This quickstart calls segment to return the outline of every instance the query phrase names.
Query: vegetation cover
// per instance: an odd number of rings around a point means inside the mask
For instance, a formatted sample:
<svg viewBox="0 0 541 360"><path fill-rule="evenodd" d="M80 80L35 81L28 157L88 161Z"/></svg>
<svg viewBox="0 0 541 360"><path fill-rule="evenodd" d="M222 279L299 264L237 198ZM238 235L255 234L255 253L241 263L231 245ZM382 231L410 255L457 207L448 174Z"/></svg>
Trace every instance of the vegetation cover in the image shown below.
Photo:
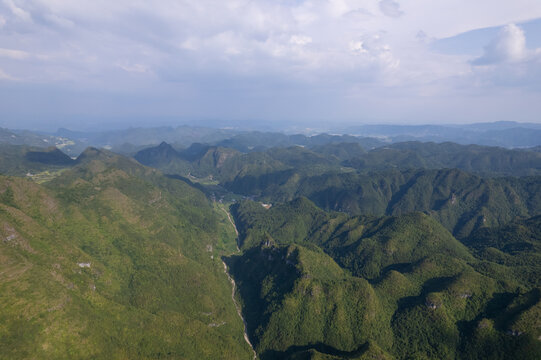
<svg viewBox="0 0 541 360"><path fill-rule="evenodd" d="M248 201L239 204L234 211L240 229L244 253L231 259L233 273L238 281L251 336L262 359L303 358L361 358L370 349L378 349L376 357L382 358L472 359L517 358L537 359L541 354L539 306L540 302L539 219L535 218L502 228L485 228L474 234L464 244L458 241L437 221L421 213L413 213L392 217L353 217L337 213L326 213L307 200L302 198L267 210L257 203ZM501 257L494 256L493 251L505 252Z"/></svg>
<svg viewBox="0 0 541 360"><path fill-rule="evenodd" d="M325 210L334 210L356 215L396 215L414 211L424 212L434 217L456 236L462 239L479 227L503 225L517 218L527 218L541 213L540 183L541 159L539 152L472 145L467 146L449 143L399 143L366 151L357 143L330 143L311 147L287 147L243 153L230 149L195 144L179 153L166 144L138 153L135 158L147 165L157 167L168 173L190 177L211 178L225 190L269 203L289 201L303 195Z"/></svg>
<svg viewBox="0 0 541 360"><path fill-rule="evenodd" d="M178 180L170 179L129 159L90 149L85 155L85 161L43 186L38 185L29 180L10 177L0 178L0 258L0 303L0 359L49 359L100 358L104 359L209 358L247 359L251 357L250 349L243 339L243 326L231 300L231 288L219 257L235 251L235 236L227 217L199 191Z"/></svg>
<svg viewBox="0 0 541 360"><path fill-rule="evenodd" d="M253 358L252 344L260 359L537 359L541 357L541 170L539 152L479 146L411 142L390 144L360 137L324 135L310 137L264 133L234 134L201 132L189 136L215 139L214 144L162 144L142 149L132 159L103 149L87 148L75 160L58 149L3 144L0 151L0 359L98 358L233 359ZM141 128L119 136L141 138Z"/></svg>

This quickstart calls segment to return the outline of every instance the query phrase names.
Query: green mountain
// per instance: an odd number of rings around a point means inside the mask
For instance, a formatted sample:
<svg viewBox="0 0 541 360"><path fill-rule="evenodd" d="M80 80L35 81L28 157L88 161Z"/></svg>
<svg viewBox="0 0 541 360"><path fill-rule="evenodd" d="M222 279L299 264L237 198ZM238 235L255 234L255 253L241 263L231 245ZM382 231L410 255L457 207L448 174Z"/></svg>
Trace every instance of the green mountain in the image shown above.
<svg viewBox="0 0 541 360"><path fill-rule="evenodd" d="M541 216L537 216L532 218L512 222L500 227L492 228L482 228L472 233L464 242L475 252L478 257L497 264L513 267L512 273L519 277L524 277L538 286L541 286L541 273L537 267L541 262Z"/></svg>
<svg viewBox="0 0 541 360"><path fill-rule="evenodd" d="M359 142L334 142L344 138L320 135L311 138L281 137L275 134L277 139L284 138L282 142L277 140L278 147L267 149L262 145L259 151L249 150L229 142L222 142L220 147L194 143L187 149L177 151L164 142L157 147L145 149L136 154L135 158L145 165L155 167L167 173L185 176L189 174L199 177L212 176L225 184L237 179L252 182L263 176L285 170L296 171L301 170L308 171L312 174L323 174L331 169L348 172L356 170L363 173L376 171L426 169L443 169L456 168L483 176L510 176L541 175L541 154L534 151L511 150L495 147L472 145L465 146L452 143L427 143L413 142L399 143L377 148L366 152ZM288 146L290 138L315 145L309 146ZM247 137L246 141L255 141L256 137ZM245 154L240 153L232 148L241 149ZM233 182L231 190L237 191ZM205 158L220 160L205 161ZM270 134L261 133L259 137Z"/></svg>
<svg viewBox="0 0 541 360"><path fill-rule="evenodd" d="M360 174L352 172L331 172L310 176L296 170L283 171L266 174L256 178L250 177L237 177L233 182L224 184L226 188L248 195L255 196L266 202L281 202L290 200L300 196L305 196L324 209L345 212L351 214L397 215L415 211L421 211L429 214L439 221L456 236L463 238L473 230L485 226L503 225L517 217L526 217L541 214L540 202L541 184L538 177L508 178L487 179L455 169L421 170L389 171Z"/></svg>
<svg viewBox="0 0 541 360"><path fill-rule="evenodd" d="M138 161L142 164L160 169L166 173L171 174L177 174L185 176L195 176L201 178L211 176L218 176L220 172L228 160L241 154L231 149L195 143L186 149L178 151L168 144L163 141L159 146L145 149L138 152L134 157ZM224 167L229 169L229 166Z"/></svg>
<svg viewBox="0 0 541 360"><path fill-rule="evenodd" d="M242 153L230 148L219 147L201 144L192 144L189 148L178 151L163 142L160 146L143 150L137 153L134 158L145 165L158 168L165 173L200 178L210 177L217 180L223 184L230 182L237 178L251 179L264 174L271 174L278 171L300 168L318 173L327 170L341 167L334 159L330 159L301 147L277 148L264 152L258 152Z"/></svg>
<svg viewBox="0 0 541 360"><path fill-rule="evenodd" d="M0 146L0 276L0 359L254 359L254 348L259 359L537 359L541 357L541 187L537 152L452 144L404 143L371 150L356 137L324 135L312 137L246 133L216 145L195 143L185 149L165 143L139 151L133 159L104 149L88 148L74 160L59 150L9 145ZM139 138L141 129L130 134Z"/></svg>
<svg viewBox="0 0 541 360"><path fill-rule="evenodd" d="M348 143L354 143L364 148L371 149L385 144L376 138L360 137L348 135L331 135L326 133L310 136L300 134L290 135L286 135L282 133L275 133L254 131L252 132L242 133L221 141L216 145L232 148L242 152L261 151L272 148L285 148L295 146L300 146L310 148L335 144Z"/></svg>
<svg viewBox="0 0 541 360"><path fill-rule="evenodd" d="M180 154L170 145L163 141L159 146L145 149L138 152L134 158L142 164L150 164L155 167L159 167L166 166L173 161L178 158L180 158Z"/></svg>
<svg viewBox="0 0 541 360"><path fill-rule="evenodd" d="M49 172L48 173L59 171L74 165L75 161L70 157L55 147L44 148L25 146L27 145L10 145L2 144L0 147L0 174L20 176L27 176L31 177L39 173Z"/></svg>
<svg viewBox="0 0 541 360"><path fill-rule="evenodd" d="M539 278L540 262L528 262L529 274L514 273L514 264L502 264L484 256L473 247L469 248L458 241L436 221L421 213L379 218L352 217L342 214L324 212L305 199L298 199L290 203L266 209L256 202L242 202L234 211L240 229L244 253L229 259L234 276L237 280L250 335L262 359L305 358L309 359L362 358L492 359L522 357L533 360L541 355L541 344L538 340L540 295ZM538 218L522 223L526 233L538 235ZM491 229L503 238L505 229ZM476 247L486 241L479 236ZM511 260L520 255L508 253Z"/></svg>
<svg viewBox="0 0 541 360"><path fill-rule="evenodd" d="M328 144L316 146L311 148L312 151L332 160L343 162L360 156L366 152L363 147L357 143L331 143L333 144Z"/></svg>
<svg viewBox="0 0 541 360"><path fill-rule="evenodd" d="M220 258L235 251L235 235L225 213L210 201L199 191L183 182L168 178L129 159L89 148L78 165L63 172L52 181L39 185L29 180L0 176L0 303L0 359L75 359L90 358L112 359L201 358L244 359L252 358L251 350L243 338L243 326L231 298L231 286Z"/></svg>
<svg viewBox="0 0 541 360"><path fill-rule="evenodd" d="M535 175L541 175L541 154L529 151L512 150L496 147L473 145L461 145L453 143L440 143L402 142L379 148L349 159L348 165L360 170L369 170L395 168L404 169L433 168L455 168L484 175L510 175L514 176Z"/></svg>
<svg viewBox="0 0 541 360"><path fill-rule="evenodd" d="M539 152L510 150L495 147L467 146L449 143L440 144L411 142L395 144L367 152L357 143L331 143L316 146L311 149L300 147L275 148L261 152L240 153L230 149L207 146L199 144L184 151L163 152L167 144L140 152L136 157L143 164L159 168L167 173L198 178L210 179L229 191L270 203L288 201L300 196L305 196L324 209L342 211L351 214L384 215L396 215L413 211L426 212L439 221L457 237L462 238L479 227L502 225L518 217L523 218L539 214L539 177L503 178L494 175L510 174L514 176L540 173L541 159Z"/></svg>

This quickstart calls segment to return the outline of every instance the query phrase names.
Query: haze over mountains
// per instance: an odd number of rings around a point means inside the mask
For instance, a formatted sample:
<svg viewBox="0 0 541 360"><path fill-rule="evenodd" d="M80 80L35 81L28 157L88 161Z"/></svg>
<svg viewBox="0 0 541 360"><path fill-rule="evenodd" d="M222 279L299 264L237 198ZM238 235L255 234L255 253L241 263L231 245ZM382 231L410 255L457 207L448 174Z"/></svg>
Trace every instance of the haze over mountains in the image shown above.
<svg viewBox="0 0 541 360"><path fill-rule="evenodd" d="M408 141L437 142L452 142L466 145L473 144L511 148L527 148L540 146L541 125L533 123L520 123L508 121L467 125L367 125L352 127L328 129L323 132L319 130L319 136L314 137L314 130L306 129L301 133L286 133L251 130L243 130L242 127L221 129L185 125L176 127L134 128L119 130L94 132L60 129L53 133L19 130L0 129L0 142L8 144L38 146L57 146L72 156L76 156L88 146L104 147L128 154L132 154L144 147L158 144L164 141L178 148L185 148L194 143L204 143L234 148L240 151L248 151L279 146L301 145L306 146L336 142L361 142L365 148L370 149L386 144ZM340 138L335 135L324 135L329 134L345 134Z"/></svg>
<svg viewBox="0 0 541 360"><path fill-rule="evenodd" d="M460 136L440 127L363 127L365 136L317 134L309 135L183 127L173 128L133 129L108 133L84 133L61 130L54 135L2 130L0 149L0 299L0 359L160 358L175 359L392 359L538 359L541 354L541 156L539 139L519 148L420 140L437 136ZM498 123L470 126L474 138L528 126L530 134L540 130L533 124Z"/></svg>

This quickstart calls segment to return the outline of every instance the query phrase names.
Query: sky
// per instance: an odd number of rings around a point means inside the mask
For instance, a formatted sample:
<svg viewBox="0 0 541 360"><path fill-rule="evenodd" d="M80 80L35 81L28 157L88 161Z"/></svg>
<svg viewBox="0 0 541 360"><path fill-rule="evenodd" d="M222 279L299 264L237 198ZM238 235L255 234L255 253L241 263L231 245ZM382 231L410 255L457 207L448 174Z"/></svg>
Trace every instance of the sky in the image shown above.
<svg viewBox="0 0 541 360"><path fill-rule="evenodd" d="M165 0L156 1L98 0L0 0L0 127L51 130L61 127L88 129L181 124L247 125L329 127L334 125L387 123L402 124L506 121L541 122L541 0Z"/></svg>

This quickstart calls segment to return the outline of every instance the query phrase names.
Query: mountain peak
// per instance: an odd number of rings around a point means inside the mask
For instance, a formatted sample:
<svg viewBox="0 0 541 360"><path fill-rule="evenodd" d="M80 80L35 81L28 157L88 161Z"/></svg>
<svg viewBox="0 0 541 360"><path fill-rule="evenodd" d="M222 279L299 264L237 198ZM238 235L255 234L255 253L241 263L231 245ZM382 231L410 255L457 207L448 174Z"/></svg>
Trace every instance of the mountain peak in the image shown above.
<svg viewBox="0 0 541 360"><path fill-rule="evenodd" d="M139 152L133 157L142 164L146 165L165 164L170 162L174 158L179 156L178 152L169 144L164 141L157 146L144 149Z"/></svg>
<svg viewBox="0 0 541 360"><path fill-rule="evenodd" d="M77 158L76 160L78 164L79 163L98 159L103 160L108 159L112 157L112 153L109 152L105 150L96 148L94 147L87 147Z"/></svg>

